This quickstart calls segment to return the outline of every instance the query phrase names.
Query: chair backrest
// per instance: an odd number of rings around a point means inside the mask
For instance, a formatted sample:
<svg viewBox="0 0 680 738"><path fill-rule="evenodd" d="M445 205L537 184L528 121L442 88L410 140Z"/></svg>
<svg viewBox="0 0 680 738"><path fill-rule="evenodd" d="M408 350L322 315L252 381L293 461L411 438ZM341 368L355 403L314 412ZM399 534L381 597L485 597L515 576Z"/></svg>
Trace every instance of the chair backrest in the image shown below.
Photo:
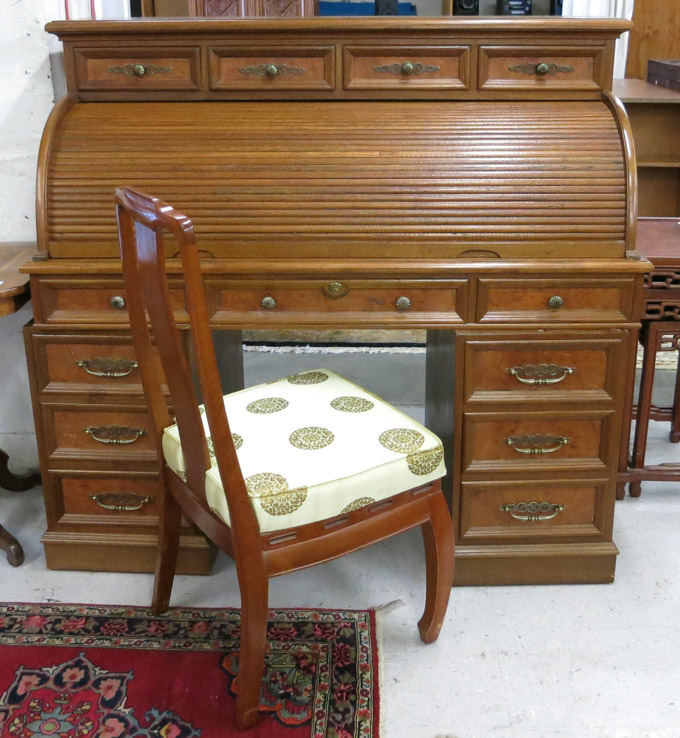
<svg viewBox="0 0 680 738"><path fill-rule="evenodd" d="M159 456L162 460L161 442L164 428L173 423L163 391L163 374L167 382L186 465L187 485L205 510L209 509L205 496L205 473L211 463L192 375L174 315L165 262L163 233L171 233L179 245L186 303L200 388L218 467L227 499L235 546L240 536L259 535L259 529L241 472L224 406L219 372L213 344L209 317L192 220L158 199L128 187L116 188L117 218L127 306L145 394L151 411ZM158 353L153 351L152 334Z"/></svg>

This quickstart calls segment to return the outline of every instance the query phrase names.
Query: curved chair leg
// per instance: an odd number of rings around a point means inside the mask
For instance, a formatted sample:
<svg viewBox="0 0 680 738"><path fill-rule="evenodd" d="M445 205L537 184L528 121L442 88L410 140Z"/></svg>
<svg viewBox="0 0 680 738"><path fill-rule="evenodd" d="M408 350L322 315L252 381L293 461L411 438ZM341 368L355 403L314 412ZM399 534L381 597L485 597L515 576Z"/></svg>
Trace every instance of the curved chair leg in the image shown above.
<svg viewBox="0 0 680 738"><path fill-rule="evenodd" d="M156 614L160 614L168 610L176 568L178 554L182 511L180 506L166 486L164 491L165 499L161 505L159 525L159 534L158 555L155 574L153 599L151 609Z"/></svg>
<svg viewBox="0 0 680 738"><path fill-rule="evenodd" d="M421 640L425 643L434 642L438 637L445 616L453 580L454 556L455 547L452 520L442 493L433 497L430 520L421 526L425 546L426 560L426 603L424 612L418 624Z"/></svg>
<svg viewBox="0 0 680 738"><path fill-rule="evenodd" d="M14 567L19 567L24 561L24 551L17 539L13 536L0 524L0 550L6 552L7 560L10 565Z"/></svg>
<svg viewBox="0 0 680 738"><path fill-rule="evenodd" d="M263 573L255 575L249 570L246 583L241 585L241 637L238 676L238 692L236 706L236 717L239 728L244 730L256 724L263 676L267 629L268 605L268 577Z"/></svg>
<svg viewBox="0 0 680 738"><path fill-rule="evenodd" d="M29 490L41 483L41 477L39 473L35 472L20 476L16 475L9 470L9 456L5 451L0 449L0 487L6 490L14 492L21 492Z"/></svg>

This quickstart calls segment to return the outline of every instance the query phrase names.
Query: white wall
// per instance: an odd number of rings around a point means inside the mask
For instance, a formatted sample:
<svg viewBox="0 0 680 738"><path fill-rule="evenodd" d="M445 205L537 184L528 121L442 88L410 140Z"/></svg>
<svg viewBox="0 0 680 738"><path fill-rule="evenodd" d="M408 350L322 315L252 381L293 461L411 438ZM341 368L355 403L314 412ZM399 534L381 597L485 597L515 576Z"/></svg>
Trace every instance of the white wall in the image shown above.
<svg viewBox="0 0 680 738"><path fill-rule="evenodd" d="M47 117L53 105L54 98L50 60L50 49L58 48L58 41L52 41L43 28L46 22L60 17L61 4L56 0L0 0L2 9L0 27L0 99L3 103L0 107L0 241L31 241L35 239L35 175L40 138Z"/></svg>

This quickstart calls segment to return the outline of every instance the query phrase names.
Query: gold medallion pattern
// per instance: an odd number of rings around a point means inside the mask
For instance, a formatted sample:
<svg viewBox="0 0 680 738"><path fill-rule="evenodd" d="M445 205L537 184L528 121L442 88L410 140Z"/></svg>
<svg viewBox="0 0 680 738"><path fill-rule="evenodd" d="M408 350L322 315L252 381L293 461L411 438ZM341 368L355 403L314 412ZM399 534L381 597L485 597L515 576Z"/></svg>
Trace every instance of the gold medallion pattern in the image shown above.
<svg viewBox="0 0 680 738"><path fill-rule="evenodd" d="M239 434L232 433L232 440L234 444L236 451L243 445L243 439ZM215 458L216 455L212 438L210 436L206 438L210 458Z"/></svg>
<svg viewBox="0 0 680 738"><path fill-rule="evenodd" d="M210 458L215 458L216 455L212 438L212 437L208 436L206 440Z"/></svg>
<svg viewBox="0 0 680 738"><path fill-rule="evenodd" d="M395 428L383 432L379 437L379 443L388 450L398 453L407 454L411 454L418 450L424 443L425 437L419 432L413 429L403 428Z"/></svg>
<svg viewBox="0 0 680 738"><path fill-rule="evenodd" d="M297 448L305 450L317 450L325 447L331 444L334 440L334 434L326 428L312 426L299 429L293 432L289 437L290 444Z"/></svg>
<svg viewBox="0 0 680 738"><path fill-rule="evenodd" d="M333 409L344 412L357 413L366 412L374 407L374 403L364 398L355 396L342 396L333 399L330 404Z"/></svg>
<svg viewBox="0 0 680 738"><path fill-rule="evenodd" d="M244 441L242 437L236 433L232 433L232 439L236 450L238 450L242 446Z"/></svg>
<svg viewBox="0 0 680 738"><path fill-rule="evenodd" d="M246 410L251 413L258 414L269 414L281 411L288 407L289 402L283 398L273 397L268 398L264 398L253 401L246 406Z"/></svg>
<svg viewBox="0 0 680 738"><path fill-rule="evenodd" d="M432 449L428 449L410 454L406 459L409 470L414 474L420 476L426 475L434 471L439 465L443 458L443 448L439 446Z"/></svg>
<svg viewBox="0 0 680 738"><path fill-rule="evenodd" d="M300 508L306 499L307 495L307 487L301 487L290 489L286 480L282 475L267 472L253 475L245 479L245 483L248 493L252 497L259 499L262 508L271 515L276 516L289 514Z"/></svg>
<svg viewBox="0 0 680 738"><path fill-rule="evenodd" d="M286 378L289 383L296 385L306 385L319 384L329 379L328 375L320 371L311 371L307 372L299 373L291 375Z"/></svg>
<svg viewBox="0 0 680 738"><path fill-rule="evenodd" d="M355 511L375 502L375 499L370 497L361 497L353 501L344 507L341 511L342 515L343 514Z"/></svg>

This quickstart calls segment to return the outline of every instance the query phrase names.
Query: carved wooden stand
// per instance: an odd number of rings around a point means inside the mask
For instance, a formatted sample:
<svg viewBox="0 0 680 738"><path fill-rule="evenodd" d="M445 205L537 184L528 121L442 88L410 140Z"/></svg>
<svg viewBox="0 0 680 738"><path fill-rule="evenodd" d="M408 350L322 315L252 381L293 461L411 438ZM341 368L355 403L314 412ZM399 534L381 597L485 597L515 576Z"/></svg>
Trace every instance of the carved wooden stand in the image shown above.
<svg viewBox="0 0 680 738"><path fill-rule="evenodd" d="M680 481L680 463L666 463L646 466L645 461L649 419L671 421L669 439L671 443L680 443L680 363L676 374L673 406L663 407L652 405L652 398L657 352L678 351L680 347L680 259L677 255L680 245L680 229L677 218L640 218L637 243L639 251L654 264L654 270L645 277L643 296L645 308L640 340L644 350L638 404L632 411L636 421L633 446L624 478L629 484L629 493L633 498L641 495L641 481ZM624 492L623 485L619 484L616 497L622 500Z"/></svg>
<svg viewBox="0 0 680 738"><path fill-rule="evenodd" d="M11 492L22 492L37 486L41 482L40 474L35 473L19 476L14 475L8 468L8 464L9 458L8 454L0 449L0 487ZM19 542L0 524L0 549L6 552L8 561L11 565L16 567L23 563L24 559L24 552Z"/></svg>

